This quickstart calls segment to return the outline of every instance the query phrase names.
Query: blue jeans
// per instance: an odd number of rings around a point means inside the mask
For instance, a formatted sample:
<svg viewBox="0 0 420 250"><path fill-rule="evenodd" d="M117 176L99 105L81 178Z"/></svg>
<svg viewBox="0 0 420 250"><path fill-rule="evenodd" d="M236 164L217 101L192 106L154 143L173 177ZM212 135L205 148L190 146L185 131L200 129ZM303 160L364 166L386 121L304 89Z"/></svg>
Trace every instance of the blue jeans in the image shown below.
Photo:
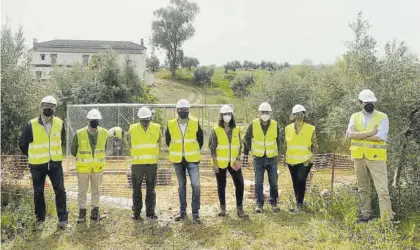
<svg viewBox="0 0 420 250"><path fill-rule="evenodd" d="M270 158L264 157L254 157L253 164L254 168L255 180L255 194L256 202L257 206L264 206L264 192L263 194L264 176L265 170L267 170L270 187L270 205L277 205L278 199L278 175L277 171L278 159L277 157Z"/></svg>
<svg viewBox="0 0 420 250"><path fill-rule="evenodd" d="M183 162L181 163L174 164L175 170L177 176L178 184L178 188L180 207L180 212L185 212L187 207L186 194L186 185L187 181L186 176L186 172L187 170L190 177L191 184L192 190L192 214L199 214L200 204L200 181L199 168L199 163L195 163Z"/></svg>

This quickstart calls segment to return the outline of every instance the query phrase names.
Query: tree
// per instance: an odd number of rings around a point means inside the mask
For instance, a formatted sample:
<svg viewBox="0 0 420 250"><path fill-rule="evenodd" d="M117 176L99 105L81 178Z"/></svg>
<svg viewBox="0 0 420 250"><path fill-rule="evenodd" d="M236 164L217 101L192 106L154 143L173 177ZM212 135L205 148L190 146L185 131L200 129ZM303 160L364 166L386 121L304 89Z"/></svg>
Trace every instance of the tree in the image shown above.
<svg viewBox="0 0 420 250"><path fill-rule="evenodd" d="M172 78L174 80L176 70L182 61L180 59L179 52L182 47L183 43L194 35L195 29L192 24L199 11L197 4L186 0L171 0L169 6L155 10L153 14L155 19L152 23L152 42L155 47L165 49Z"/></svg>
<svg viewBox="0 0 420 250"><path fill-rule="evenodd" d="M146 63L146 67L150 69L153 73L154 72L159 69L160 65L160 62L158 58L153 54L152 54L150 58L147 58Z"/></svg>
<svg viewBox="0 0 420 250"><path fill-rule="evenodd" d="M224 65L225 71L225 73L228 73L228 70L231 70L235 72L237 70L235 69L240 69L242 67L240 62L238 61L232 61L230 62L229 62Z"/></svg>
<svg viewBox="0 0 420 250"><path fill-rule="evenodd" d="M23 29L20 27L17 32L13 33L8 23L2 25L1 34L1 110L2 115L1 124L1 153L14 154L19 153L18 144L18 140L23 126L32 118L39 114L39 103L43 96L49 94L58 98L56 90L47 82L41 83L35 80L35 76L30 70L30 55L27 54L27 50L25 43Z"/></svg>
<svg viewBox="0 0 420 250"><path fill-rule="evenodd" d="M197 58L184 57L183 62L182 60L181 66L184 68L188 68L190 71L193 67L196 68L197 68L199 64L199 62Z"/></svg>
<svg viewBox="0 0 420 250"><path fill-rule="evenodd" d="M242 98L248 96L250 93L250 87L255 83L253 75L237 75L231 83L231 87L236 97Z"/></svg>
<svg viewBox="0 0 420 250"><path fill-rule="evenodd" d="M213 67L203 66L202 66L195 69L194 74L194 80L202 85L209 85L211 82L212 77L215 71Z"/></svg>

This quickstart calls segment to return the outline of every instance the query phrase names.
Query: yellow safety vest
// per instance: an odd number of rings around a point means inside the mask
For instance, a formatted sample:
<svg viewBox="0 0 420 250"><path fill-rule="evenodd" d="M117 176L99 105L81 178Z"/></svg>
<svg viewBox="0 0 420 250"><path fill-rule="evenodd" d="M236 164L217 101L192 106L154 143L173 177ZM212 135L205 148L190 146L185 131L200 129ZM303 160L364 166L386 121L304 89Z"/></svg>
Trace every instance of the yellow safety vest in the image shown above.
<svg viewBox="0 0 420 250"><path fill-rule="evenodd" d="M271 119L269 127L265 135L263 131L260 123L260 119L254 119L252 125L253 131L252 148L252 152L254 156L258 157L262 157L266 154L266 157L270 158L274 157L278 155L277 138L278 131L277 130L277 122Z"/></svg>
<svg viewBox="0 0 420 250"><path fill-rule="evenodd" d="M299 133L296 133L295 124L293 123L288 125L285 129L285 137L287 145L286 154L286 163L291 165L295 165L303 163L308 161L312 156L311 148L312 142L312 137L315 130L315 126L305 123L304 123Z"/></svg>
<svg viewBox="0 0 420 250"><path fill-rule="evenodd" d="M106 150L105 146L107 141L108 135L108 131L102 127L98 127L97 130L98 134L97 141L95 148L94 156L92 155L92 151L89 140L88 131L88 127L77 130L78 146L78 151L76 157L76 171L80 173L89 173L93 170L95 172L103 172L105 165L105 156Z"/></svg>
<svg viewBox="0 0 420 250"><path fill-rule="evenodd" d="M369 160L380 161L387 161L387 143L383 141L373 141L352 139L350 148L351 152L351 157L354 159L361 159L365 157ZM386 114L378 111L374 111L371 118L368 123L366 129L365 127L364 116L363 112L360 112L353 114L351 119L354 119L354 125L355 129L359 132L365 132L373 129L377 126L379 126L382 120L387 118Z"/></svg>
<svg viewBox="0 0 420 250"><path fill-rule="evenodd" d="M52 124L49 137L47 134L45 129L43 125L38 122L39 118L35 118L30 121L32 129L33 137L33 141L29 145L28 156L28 160L29 164L34 165L44 164L49 162L50 160L55 161L62 161L63 157L62 148L61 132L63 127L63 121L59 118L53 116Z"/></svg>
<svg viewBox="0 0 420 250"><path fill-rule="evenodd" d="M196 136L198 129L198 121L196 118L190 117L188 122L184 136L183 136L180 128L177 119L170 120L168 123L168 128L171 136L171 140L169 148L170 153L169 158L172 163L180 163L184 156L187 162L199 162L201 157L199 145Z"/></svg>
<svg viewBox="0 0 420 250"><path fill-rule="evenodd" d="M216 149L216 155L217 163L219 168L227 168L229 161L232 165L235 162L238 156L240 147L239 128L235 127L232 132L231 144L224 129L217 125L214 129L216 134L217 138L218 145Z"/></svg>
<svg viewBox="0 0 420 250"><path fill-rule="evenodd" d="M151 122L148 127L146 132L143 127L138 123L131 125L129 131L130 135L131 149L130 149L132 164L157 164L158 160L159 152L159 143L158 143L160 135L160 125L155 123Z"/></svg>

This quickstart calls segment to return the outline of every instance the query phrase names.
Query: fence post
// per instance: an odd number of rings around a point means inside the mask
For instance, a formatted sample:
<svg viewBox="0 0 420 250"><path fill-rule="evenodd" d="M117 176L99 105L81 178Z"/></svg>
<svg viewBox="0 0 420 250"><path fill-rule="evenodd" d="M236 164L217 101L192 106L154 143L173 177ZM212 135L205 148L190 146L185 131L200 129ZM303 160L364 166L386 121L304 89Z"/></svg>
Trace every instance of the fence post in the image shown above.
<svg viewBox="0 0 420 250"><path fill-rule="evenodd" d="M331 177L331 194L333 194L334 190L334 181L335 171L336 161L335 163L336 154L334 151L332 154L332 162Z"/></svg>

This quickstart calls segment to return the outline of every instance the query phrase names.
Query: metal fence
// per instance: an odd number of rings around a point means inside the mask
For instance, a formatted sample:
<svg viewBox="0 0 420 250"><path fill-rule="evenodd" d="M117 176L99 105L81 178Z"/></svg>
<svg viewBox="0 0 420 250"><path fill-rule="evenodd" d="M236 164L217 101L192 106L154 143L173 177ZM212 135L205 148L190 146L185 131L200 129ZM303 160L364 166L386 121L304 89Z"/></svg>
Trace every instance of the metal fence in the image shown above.
<svg viewBox="0 0 420 250"><path fill-rule="evenodd" d="M103 118L100 123L100 126L109 129L116 127L120 127L124 132L128 132L130 125L138 121L137 114L138 109L144 106L149 107L154 113L152 120L162 125L162 130L166 129L166 125L169 120L176 118L176 111L175 104L85 104L81 105L68 105L67 110L66 127L67 131L66 140L66 154L70 156L72 139L78 129L85 127L88 123L86 116L89 111L94 108L99 109ZM208 152L207 141L210 135L212 129L217 122L219 115L219 110L222 104L192 104L189 115L197 117L204 132L205 144L204 142L203 152ZM108 155L117 156L128 156L129 152L123 139L112 138L108 144ZM160 150L167 151L166 145L163 142Z"/></svg>
<svg viewBox="0 0 420 250"><path fill-rule="evenodd" d="M130 208L132 204L131 194L132 196L130 165L130 158L125 156L121 157L107 156L106 164L101 191L101 203L109 205L115 205L119 207ZM320 189L330 189L335 186L351 184L356 181L352 162L348 156L329 154L320 154L315 156L315 163L308 179L308 188L316 187ZM31 178L26 157L17 155L1 155L1 173L3 192L13 192L12 188L18 188L27 190L26 195L32 195L32 189ZM161 157L158 166L158 184L156 189L157 197L157 209L177 209L178 199L178 192L176 176L172 166L166 157ZM200 164L201 202L203 209L212 209L218 205L217 184L210 162L209 154L204 153ZM74 157L66 156L63 161L65 185L69 200L76 200L78 191ZM288 199L293 193L292 183L287 169L281 161L278 168L279 177L280 200ZM254 175L251 161L249 167L243 169L245 184L245 190L244 205L254 205ZM226 202L228 206L235 206L235 194L233 184L228 174ZM266 175L265 180L264 193L268 199L269 193L269 187ZM47 193L53 191L49 179L46 183ZM189 200L191 196L191 188L187 187Z"/></svg>

